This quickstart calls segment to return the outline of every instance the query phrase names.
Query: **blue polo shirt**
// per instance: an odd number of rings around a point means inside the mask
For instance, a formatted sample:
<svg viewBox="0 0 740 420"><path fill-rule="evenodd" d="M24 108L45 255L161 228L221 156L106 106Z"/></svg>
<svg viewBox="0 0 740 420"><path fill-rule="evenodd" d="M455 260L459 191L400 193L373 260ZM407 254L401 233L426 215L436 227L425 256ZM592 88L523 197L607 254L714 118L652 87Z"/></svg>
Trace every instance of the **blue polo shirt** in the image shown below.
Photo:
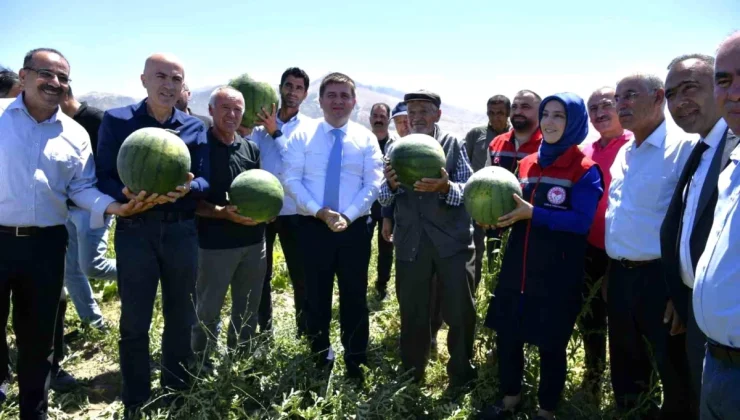
<svg viewBox="0 0 740 420"><path fill-rule="evenodd" d="M175 212L191 212L195 210L196 201L207 196L209 188L208 178L210 170L209 151L205 125L197 118L173 108L173 113L170 118L162 124L147 113L146 99L136 104L109 110L105 112L99 131L97 153L95 157L99 190L124 203L128 201L122 192L124 185L120 179L117 169L117 156L122 143L131 133L141 128L152 127L175 130L189 149L191 157L191 171L195 177L191 185L190 193L174 202L156 206L152 210Z"/></svg>

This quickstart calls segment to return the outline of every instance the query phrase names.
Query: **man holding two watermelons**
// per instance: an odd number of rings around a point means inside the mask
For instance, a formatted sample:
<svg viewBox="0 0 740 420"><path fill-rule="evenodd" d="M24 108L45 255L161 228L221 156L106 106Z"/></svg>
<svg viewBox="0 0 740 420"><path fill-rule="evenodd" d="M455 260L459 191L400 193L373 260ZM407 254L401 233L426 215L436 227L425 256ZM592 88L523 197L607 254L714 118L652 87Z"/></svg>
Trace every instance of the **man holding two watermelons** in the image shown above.
<svg viewBox="0 0 740 420"><path fill-rule="evenodd" d="M394 144L388 152L392 163L386 165L385 173L386 181L381 187L379 202L384 206L394 205L395 226L392 239L396 250L396 285L401 317L401 357L404 369L411 370L415 381L423 380L431 343L432 290L436 286L440 295L443 319L449 325L448 346L450 357L447 368L451 388L457 388L467 384L477 376L471 364L475 329L473 229L470 218L463 206L463 187L472 172L463 141L443 132L437 124L441 116L439 96L431 92L420 91L404 95L413 134ZM432 279L435 272L439 280L435 286Z"/></svg>
<svg viewBox="0 0 740 420"><path fill-rule="evenodd" d="M105 113L99 134L98 153L96 158L99 189L122 202L127 201L131 190L136 192L154 181L158 191L150 189L146 193L160 193L155 198L160 204L148 211L133 217L119 217L116 224L115 245L118 273L118 285L121 307L119 351L123 384L122 398L126 417L132 417L150 397L149 331L158 285L161 279L164 328L162 339L162 387L184 389L190 380L185 368L191 358L191 329L195 321L194 299L198 257L198 244L195 217L196 201L208 195L209 157L205 126L201 121L173 107L180 94L184 78L184 68L177 58L166 54L154 54L147 59L141 79L148 97L134 105L109 110ZM148 153L147 145L162 144L164 152L157 155L162 160L158 162L136 158L136 153ZM178 169L164 176L158 173L164 166ZM130 147L122 148L123 140L131 140ZM162 141L167 135L174 136L174 140ZM161 129L171 130L176 136Z"/></svg>

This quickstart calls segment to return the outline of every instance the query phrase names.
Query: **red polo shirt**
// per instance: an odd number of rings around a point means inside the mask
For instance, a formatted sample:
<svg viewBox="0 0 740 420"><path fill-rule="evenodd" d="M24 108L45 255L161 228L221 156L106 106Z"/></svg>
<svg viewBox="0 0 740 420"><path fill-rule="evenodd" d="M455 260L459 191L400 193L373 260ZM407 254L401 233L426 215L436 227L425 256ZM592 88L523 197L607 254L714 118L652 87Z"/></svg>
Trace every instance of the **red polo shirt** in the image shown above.
<svg viewBox="0 0 740 420"><path fill-rule="evenodd" d="M605 249L605 214L608 204L608 193L611 180L611 176L610 169L620 149L633 138L633 133L625 129L622 135L612 140L604 147L599 144L600 139L586 146L583 150L584 154L599 165L602 170L602 174L604 183L604 193L599 201L591 230L588 237L588 243L600 249Z"/></svg>

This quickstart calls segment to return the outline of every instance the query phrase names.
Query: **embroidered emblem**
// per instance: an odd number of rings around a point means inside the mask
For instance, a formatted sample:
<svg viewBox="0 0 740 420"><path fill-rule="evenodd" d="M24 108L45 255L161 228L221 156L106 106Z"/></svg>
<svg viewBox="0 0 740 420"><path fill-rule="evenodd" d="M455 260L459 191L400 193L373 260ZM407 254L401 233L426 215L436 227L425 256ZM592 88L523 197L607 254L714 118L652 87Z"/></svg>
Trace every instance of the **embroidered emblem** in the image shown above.
<svg viewBox="0 0 740 420"><path fill-rule="evenodd" d="M549 202L556 205L560 205L564 203L566 199L566 192L564 188L559 186L555 186L550 189L547 194L547 198Z"/></svg>
<svg viewBox="0 0 740 420"><path fill-rule="evenodd" d="M500 158L497 156L496 156L493 161L493 164L497 165L500 164Z"/></svg>

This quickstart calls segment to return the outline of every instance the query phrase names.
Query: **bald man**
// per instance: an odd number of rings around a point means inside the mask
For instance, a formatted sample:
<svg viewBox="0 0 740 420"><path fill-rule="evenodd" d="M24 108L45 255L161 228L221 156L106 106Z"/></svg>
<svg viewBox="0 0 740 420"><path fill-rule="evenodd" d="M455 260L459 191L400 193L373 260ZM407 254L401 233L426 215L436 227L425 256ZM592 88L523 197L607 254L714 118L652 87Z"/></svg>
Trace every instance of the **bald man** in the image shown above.
<svg viewBox="0 0 740 420"><path fill-rule="evenodd" d="M176 57L166 54L155 54L147 59L141 79L148 96L138 104L109 110L105 114L100 128L96 161L99 188L121 202L125 202L124 185L119 177L116 164L118 152L123 141L134 131L147 127L174 130L188 148L191 158L191 172L186 183L174 191L156 198L158 205L134 217L119 217L116 224L115 245L121 306L119 351L123 384L122 398L125 408L125 417L134 416L150 396L149 331L158 284L161 278L163 312L165 324L162 340L162 386L181 390L188 386L188 377L183 367L191 358L191 329L195 321L194 300L198 255L198 245L195 222L196 202L207 197L209 190L208 178L210 166L206 128L201 121L175 108L175 104L180 95L184 78L184 67Z"/></svg>
<svg viewBox="0 0 740 420"><path fill-rule="evenodd" d="M707 338L707 345L701 387L700 415L702 420L740 419L740 305L740 267L737 258L740 247L738 199L740 195L740 147L736 147L731 153L729 162L720 175L717 184L717 200L712 225L704 251L696 266L693 296L693 307L697 323ZM720 114L734 133L740 133L740 30L722 43L718 49L714 69L714 100Z"/></svg>

